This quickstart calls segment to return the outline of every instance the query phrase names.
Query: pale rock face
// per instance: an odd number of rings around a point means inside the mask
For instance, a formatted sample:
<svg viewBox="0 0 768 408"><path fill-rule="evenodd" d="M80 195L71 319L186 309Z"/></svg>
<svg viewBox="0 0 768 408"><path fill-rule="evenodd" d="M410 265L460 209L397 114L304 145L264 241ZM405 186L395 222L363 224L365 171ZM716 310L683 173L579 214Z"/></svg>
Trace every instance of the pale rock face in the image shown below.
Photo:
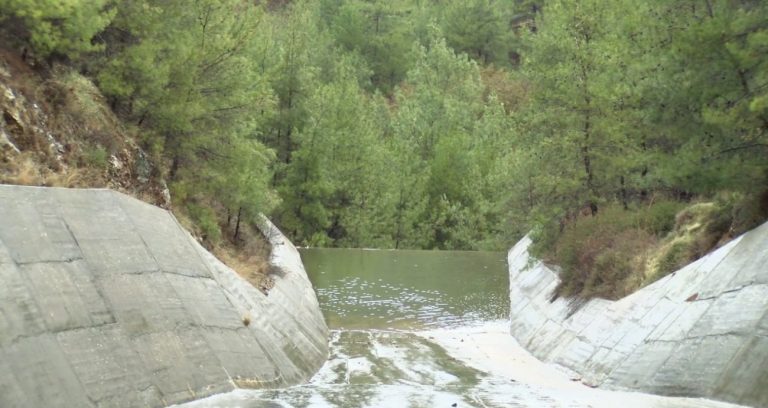
<svg viewBox="0 0 768 408"><path fill-rule="evenodd" d="M19 117L18 108L16 102L16 97L11 89L0 84L0 153L6 153L17 154L21 152L6 128L9 127L23 130L23 126Z"/></svg>
<svg viewBox="0 0 768 408"><path fill-rule="evenodd" d="M19 154L21 153L15 144L9 138L1 124L0 125L0 153Z"/></svg>
<svg viewBox="0 0 768 408"><path fill-rule="evenodd" d="M582 374L585 383L608 388L641 390L665 395L703 397L763 407L768 405L768 222L736 239L714 252L627 297L614 302L600 299L592 300L570 317L568 301L560 298L550 303L552 292L559 281L557 273L529 256L527 249L531 242L527 236L509 251L511 314L511 334L539 359L559 364Z"/></svg>
<svg viewBox="0 0 768 408"><path fill-rule="evenodd" d="M275 286L267 297L201 247L177 222L171 213L110 190L78 190L0 185L0 407L27 407L164 406L238 388L278 387L300 383L308 379L328 358L328 331L319 309L317 300L294 247L269 223L269 235L284 242L272 253L272 262L281 266L284 273L274 277Z"/></svg>

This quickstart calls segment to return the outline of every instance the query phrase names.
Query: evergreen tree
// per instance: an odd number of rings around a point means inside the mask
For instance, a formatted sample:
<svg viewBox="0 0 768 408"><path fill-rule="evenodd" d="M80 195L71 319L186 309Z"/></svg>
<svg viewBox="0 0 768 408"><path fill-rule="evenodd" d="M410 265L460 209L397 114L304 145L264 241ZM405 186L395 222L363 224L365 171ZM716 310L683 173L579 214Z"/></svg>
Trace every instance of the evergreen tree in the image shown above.
<svg viewBox="0 0 768 408"><path fill-rule="evenodd" d="M530 230L557 233L585 213L595 215L605 207L622 204L626 211L659 195L683 199L731 190L747 193L768 179L768 25L768 5L756 0L656 0L652 2L489 0L422 2L371 0L333 0L255 3L238 0L164 1L0 0L1 35L50 60L70 61L95 78L116 112L142 135L145 146L164 161L176 205L183 205L214 236L221 225L237 241L241 223L273 208L276 221L299 243L314 245L468 249L502 247Z"/></svg>
<svg viewBox="0 0 768 408"><path fill-rule="evenodd" d="M259 203L267 204L270 200L254 200L246 206L245 201L259 191L269 194L265 179L267 158L272 156L257 140L259 130L270 116L275 103L269 84L256 65L254 42L256 31L263 16L262 10L235 0L210 1L192 4L182 1L133 1L120 3L115 20L104 35L110 42L104 62L99 68L99 85L113 100L113 105L126 112L136 125L146 132L146 142L169 158L171 187L178 202L205 200L217 202L230 212ZM233 174L236 168L248 173L240 175Z"/></svg>
<svg viewBox="0 0 768 408"><path fill-rule="evenodd" d="M603 2L595 1L578 2L550 1L537 24L538 31L529 35L529 52L523 59L526 76L532 81L533 99L521 132L527 138L521 142L534 150L521 154L530 165L538 168L540 173L533 182L554 213L563 216L566 211L588 206L593 215L598 212L600 202L613 199L626 187L627 174L636 168L636 155L642 143L629 129L624 120L623 90L617 83L623 71L624 55L621 51L620 33L611 30L611 23L620 18L617 9Z"/></svg>
<svg viewBox="0 0 768 408"><path fill-rule="evenodd" d="M658 86L646 90L646 97L654 108L648 124L660 136L651 141L659 159L659 178L667 185L681 191L708 193L722 189L753 190L755 181L766 183L767 164L764 158L768 147L768 73L768 25L768 7L762 2L743 1L739 2L713 1L704 4L665 2L656 11L663 21L655 33L660 45L650 57L658 61Z"/></svg>
<svg viewBox="0 0 768 408"><path fill-rule="evenodd" d="M76 57L81 53L99 50L102 46L93 38L110 23L115 14L113 2L105 0L0 0L0 22L11 35L30 45L40 57L47 57L54 53L58 56Z"/></svg>
<svg viewBox="0 0 768 408"><path fill-rule="evenodd" d="M365 96L354 75L352 67L347 67L346 73L340 73L336 81L321 85L306 102L307 125L294 136L298 147L294 152L286 170L286 179L280 191L284 200L278 212L279 219L298 241L313 245L330 245L343 243L357 246L364 245L382 244L384 237L380 220L387 204L386 154L377 120L372 115L374 102ZM342 60L338 70L344 69Z"/></svg>
<svg viewBox="0 0 768 408"><path fill-rule="evenodd" d="M443 11L444 15L441 26L445 35L447 43L458 52L462 52L485 64L494 63L504 65L510 65L511 48L513 37L509 28L512 10L508 3L492 0L472 0L468 1L451 1L445 6Z"/></svg>

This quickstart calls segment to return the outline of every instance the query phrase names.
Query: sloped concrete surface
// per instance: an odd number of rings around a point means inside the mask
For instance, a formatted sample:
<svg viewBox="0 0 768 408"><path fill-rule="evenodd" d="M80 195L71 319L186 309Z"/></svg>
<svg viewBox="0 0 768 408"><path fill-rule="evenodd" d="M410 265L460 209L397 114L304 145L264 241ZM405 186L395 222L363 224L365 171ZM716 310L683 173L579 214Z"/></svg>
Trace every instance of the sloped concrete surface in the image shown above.
<svg viewBox="0 0 768 408"><path fill-rule="evenodd" d="M614 302L600 299L593 300L568 317L569 306L566 299L549 300L560 279L555 271L529 256L527 249L532 242L527 236L509 251L508 258L510 275L511 333L520 343L540 359L562 365L581 374L585 383L610 388L639 390L666 395L711 398L759 407L768 407L768 222L703 258L623 299Z"/></svg>
<svg viewBox="0 0 768 408"><path fill-rule="evenodd" d="M0 407L53 407L164 406L238 388L280 387L299 383L309 378L327 360L328 331L295 247L266 219L264 227L275 247L271 261L276 268L275 285L267 297L201 247L168 212L111 190L78 190L0 185ZM244 317L251 319L246 327Z"/></svg>

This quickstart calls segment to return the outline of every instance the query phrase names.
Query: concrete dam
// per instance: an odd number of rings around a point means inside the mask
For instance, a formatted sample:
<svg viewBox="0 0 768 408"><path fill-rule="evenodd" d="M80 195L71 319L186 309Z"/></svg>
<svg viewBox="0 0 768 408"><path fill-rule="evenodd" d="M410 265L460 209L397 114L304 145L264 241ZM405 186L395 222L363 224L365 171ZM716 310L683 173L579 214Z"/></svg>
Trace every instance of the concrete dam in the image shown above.
<svg viewBox="0 0 768 408"><path fill-rule="evenodd" d="M585 384L611 389L637 390L661 395L708 398L759 407L768 407L768 222L691 264L618 301L592 300L572 314L568 300L560 298L551 302L553 290L560 282L556 271L530 256L527 250L532 241L526 237L509 251L511 334L537 358L563 366L580 373Z"/></svg>
<svg viewBox="0 0 768 408"><path fill-rule="evenodd" d="M0 185L0 407L53 407L162 406L192 400L238 388L258 388L287 386L305 381L321 367L328 355L328 331L295 247L266 220L265 233L273 245L272 257L275 285L266 296L202 248L178 223L171 213L122 194L104 189L78 190Z"/></svg>
<svg viewBox="0 0 768 408"><path fill-rule="evenodd" d="M557 271L528 256L529 239L523 239L507 254L508 272L501 252L498 273L505 279L509 271L510 329L517 343L506 333L506 321L499 321L498 335L483 328L447 327L436 331L334 330L331 336L296 248L265 218L262 230L272 246L271 263L275 285L266 296L209 253L166 211L114 191L100 189L80 190L0 185L0 407L159 407L176 404L193 407L262 406L346 406L346 401L358 401L357 406L400 406L391 401L442 401L476 407L541 406L589 406L690 407L730 405L701 399L706 398L768 408L768 248L768 223L750 232L705 257L619 301L592 300L574 313L567 299L550 300L558 281ZM640 391L692 399L667 398L606 390ZM567 368L567 376L530 356L520 345L542 361ZM427 380L410 378L417 367ZM281 388L304 383L319 371L313 381L300 387ZM441 267L432 272L445 276Z"/></svg>

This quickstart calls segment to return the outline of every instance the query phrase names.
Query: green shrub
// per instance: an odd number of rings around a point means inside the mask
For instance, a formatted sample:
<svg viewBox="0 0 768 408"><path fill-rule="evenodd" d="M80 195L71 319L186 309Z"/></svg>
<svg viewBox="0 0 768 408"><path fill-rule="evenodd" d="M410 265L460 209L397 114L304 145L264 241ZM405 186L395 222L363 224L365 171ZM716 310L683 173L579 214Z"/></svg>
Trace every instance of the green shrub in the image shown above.
<svg viewBox="0 0 768 408"><path fill-rule="evenodd" d="M556 246L560 233L557 223L549 222L538 222L530 233L530 236L533 242L529 249L531 255L541 259L547 259Z"/></svg>
<svg viewBox="0 0 768 408"><path fill-rule="evenodd" d="M190 184L181 181L169 183L169 187L173 201L175 204L183 203L187 202L192 190Z"/></svg>
<svg viewBox="0 0 768 408"><path fill-rule="evenodd" d="M68 1L46 0L0 0L0 22L7 28L19 34L22 40L30 44L37 54L42 57L46 57L53 53L70 56L83 52L93 51L100 48L91 41L94 36L105 28L113 19L115 12L111 2L104 0L72 0Z"/></svg>
<svg viewBox="0 0 768 408"><path fill-rule="evenodd" d="M561 232L555 223L539 230L532 253L561 267L561 282L556 291L556 295L583 298L599 297L615 299L628 294L646 281L646 264L658 247L657 243L677 229L686 229L694 222L700 223L702 219L715 221L713 210L709 204L689 207L679 215L686 204L671 200L659 200L652 204L626 210L617 204L603 206L597 216L581 216L569 221ZM665 274L683 265L691 259L698 248L711 248L710 240L698 241L689 240L687 246L673 246L670 253L663 256L661 261ZM715 224L706 224L705 229L722 230L725 221Z"/></svg>
<svg viewBox="0 0 768 408"><path fill-rule="evenodd" d="M193 203L187 203L186 207L189 215L195 225L199 228L202 239L212 244L216 244L220 242L221 238L221 229L218 223L216 215L212 209L208 207Z"/></svg>
<svg viewBox="0 0 768 408"><path fill-rule="evenodd" d="M768 219L768 189L762 189L749 194L732 194L725 196L721 195L718 199L718 201L730 202L729 208L732 219L729 232L732 236L736 236L756 227Z"/></svg>
<svg viewBox="0 0 768 408"><path fill-rule="evenodd" d="M704 229L696 241L697 245L695 256L697 258L703 256L713 248L721 241L723 237L729 233L733 222L732 211L732 206L724 208L720 207L710 214L709 219L705 220Z"/></svg>
<svg viewBox="0 0 768 408"><path fill-rule="evenodd" d="M689 261L691 257L691 251L692 243L684 240L679 240L665 248L666 249L660 257L655 271L649 279L649 282L653 282L665 276L670 273L675 271L686 265Z"/></svg>
<svg viewBox="0 0 768 408"><path fill-rule="evenodd" d="M110 163L108 162L109 155L105 148L99 145L89 147L84 147L81 155L80 162L81 167L95 168L100 169L106 169Z"/></svg>
<svg viewBox="0 0 768 408"><path fill-rule="evenodd" d="M655 235L643 229L639 220L641 214L637 211L628 211L618 206L605 206L596 217L582 217L568 224L555 242L554 250L550 251L547 260L554 262L561 267L561 283L555 293L560 296L575 296L585 298L598 296L613 299L626 295L628 285L627 280L633 276L642 274L645 252L656 242Z"/></svg>
<svg viewBox="0 0 768 408"><path fill-rule="evenodd" d="M684 208L685 204L680 202L669 200L662 200L650 206L642 208L639 217L642 229L654 235L661 237L667 234L673 230L675 226L676 215L680 210Z"/></svg>

